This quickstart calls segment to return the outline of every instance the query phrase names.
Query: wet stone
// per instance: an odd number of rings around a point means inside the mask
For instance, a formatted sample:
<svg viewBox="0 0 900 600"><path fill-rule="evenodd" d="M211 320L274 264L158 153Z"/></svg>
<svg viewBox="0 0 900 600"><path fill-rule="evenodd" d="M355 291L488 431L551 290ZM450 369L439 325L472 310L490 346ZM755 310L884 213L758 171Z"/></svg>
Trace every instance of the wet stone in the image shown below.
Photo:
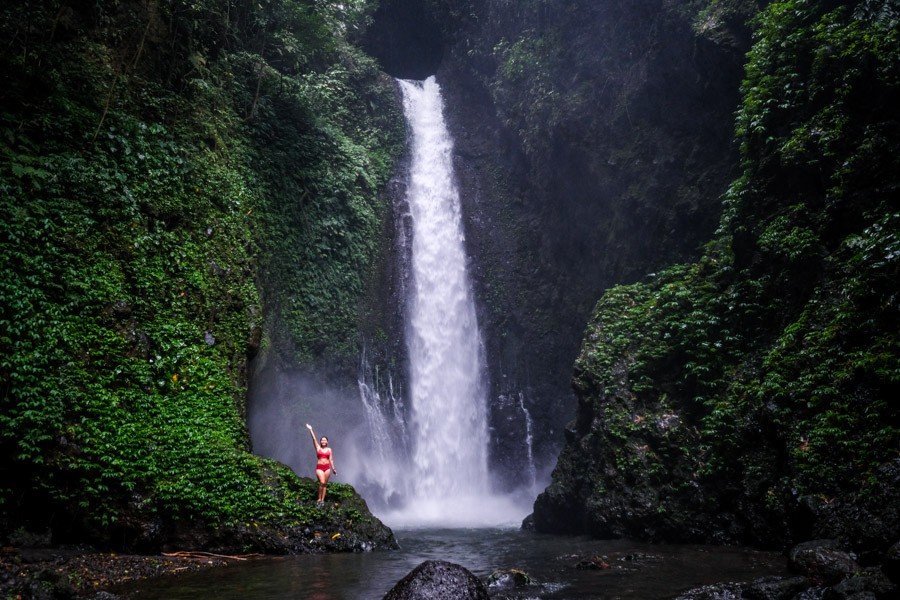
<svg viewBox="0 0 900 600"><path fill-rule="evenodd" d="M742 598L742 584L730 583L707 585L691 589L676 597L675 600L738 600Z"/></svg>
<svg viewBox="0 0 900 600"><path fill-rule="evenodd" d="M900 541L898 541L889 548L886 554L883 568L886 575L895 583L900 583Z"/></svg>
<svg viewBox="0 0 900 600"><path fill-rule="evenodd" d="M609 570L611 567L606 557L595 556L589 558L583 559L575 564L575 568L581 570Z"/></svg>
<svg viewBox="0 0 900 600"><path fill-rule="evenodd" d="M384 600L489 600L487 589L483 583L469 571L460 565L444 561L429 560L422 563L402 579L384 596Z"/></svg>
<svg viewBox="0 0 900 600"><path fill-rule="evenodd" d="M795 596L792 600L823 600L827 588L821 587L811 587Z"/></svg>
<svg viewBox="0 0 900 600"><path fill-rule="evenodd" d="M638 563L639 562L648 562L661 560L661 556L645 553L636 552L634 553L629 553L618 559L621 561L632 562Z"/></svg>
<svg viewBox="0 0 900 600"><path fill-rule="evenodd" d="M809 587L810 583L805 577L768 577L755 580L743 591L743 597L752 600L790 600Z"/></svg>
<svg viewBox="0 0 900 600"><path fill-rule="evenodd" d="M496 570L492 572L487 581L488 588L493 591L496 590L504 590L525 587L534 583L531 577L524 571L517 569L506 569L504 570Z"/></svg>
<svg viewBox="0 0 900 600"><path fill-rule="evenodd" d="M813 540L796 546L789 552L789 563L791 568L817 582L831 585L836 583L851 573L858 571L859 567L853 555L841 549L837 541L833 540Z"/></svg>

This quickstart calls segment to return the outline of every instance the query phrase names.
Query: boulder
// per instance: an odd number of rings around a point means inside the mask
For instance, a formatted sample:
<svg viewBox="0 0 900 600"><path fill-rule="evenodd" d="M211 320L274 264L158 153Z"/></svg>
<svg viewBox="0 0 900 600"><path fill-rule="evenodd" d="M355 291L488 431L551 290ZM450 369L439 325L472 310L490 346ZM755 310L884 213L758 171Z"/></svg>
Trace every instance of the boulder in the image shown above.
<svg viewBox="0 0 900 600"><path fill-rule="evenodd" d="M674 600L740 600L742 597L742 585L738 583L723 583L703 586L691 589L676 597Z"/></svg>
<svg viewBox="0 0 900 600"><path fill-rule="evenodd" d="M489 596L485 585L469 571L460 565L444 561L430 560L422 563L414 569L402 579L384 596L384 600L489 600Z"/></svg>
<svg viewBox="0 0 900 600"><path fill-rule="evenodd" d="M816 582L831 585L835 584L848 575L860 570L860 568L853 555L841 549L839 543L835 540L815 540L799 544L790 550L789 557L789 565L795 571L808 577Z"/></svg>
<svg viewBox="0 0 900 600"><path fill-rule="evenodd" d="M533 584L532 578L524 571L517 569L503 569L492 572L488 579L487 584L488 588L492 590L505 590L524 587Z"/></svg>
<svg viewBox="0 0 900 600"><path fill-rule="evenodd" d="M861 598L870 596L877 599L897 597L897 588L879 568L869 568L851 575L826 591L824 595L824 600L847 600L851 598Z"/></svg>
<svg viewBox="0 0 900 600"><path fill-rule="evenodd" d="M681 594L676 600L794 600L809 587L809 581L804 577L784 577L773 576L758 579L750 583L723 583L703 586L689 590ZM822 598L813 596L807 599Z"/></svg>
<svg viewBox="0 0 900 600"><path fill-rule="evenodd" d="M67 575L57 572L50 568L38 570L28 583L23 597L35 600L74 600L77 596L75 588L72 585Z"/></svg>

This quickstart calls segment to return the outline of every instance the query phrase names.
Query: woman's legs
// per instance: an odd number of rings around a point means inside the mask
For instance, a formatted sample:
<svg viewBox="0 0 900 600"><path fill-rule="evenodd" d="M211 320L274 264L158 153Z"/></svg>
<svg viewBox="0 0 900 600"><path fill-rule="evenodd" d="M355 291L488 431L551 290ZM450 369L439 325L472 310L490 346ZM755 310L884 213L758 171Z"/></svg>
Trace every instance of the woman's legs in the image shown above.
<svg viewBox="0 0 900 600"><path fill-rule="evenodd" d="M318 469L316 471L316 475L319 482L317 503L323 503L327 492L327 484L331 474L331 469L324 470Z"/></svg>

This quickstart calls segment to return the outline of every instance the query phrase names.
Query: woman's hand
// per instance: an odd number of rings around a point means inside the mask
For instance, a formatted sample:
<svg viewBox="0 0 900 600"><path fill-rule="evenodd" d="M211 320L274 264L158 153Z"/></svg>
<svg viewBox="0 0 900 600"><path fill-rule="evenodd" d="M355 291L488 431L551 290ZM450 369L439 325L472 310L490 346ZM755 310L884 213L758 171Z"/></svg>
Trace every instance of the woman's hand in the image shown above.
<svg viewBox="0 0 900 600"><path fill-rule="evenodd" d="M311 425L307 423L306 425L305 425L308 430L312 431L312 427Z"/></svg>

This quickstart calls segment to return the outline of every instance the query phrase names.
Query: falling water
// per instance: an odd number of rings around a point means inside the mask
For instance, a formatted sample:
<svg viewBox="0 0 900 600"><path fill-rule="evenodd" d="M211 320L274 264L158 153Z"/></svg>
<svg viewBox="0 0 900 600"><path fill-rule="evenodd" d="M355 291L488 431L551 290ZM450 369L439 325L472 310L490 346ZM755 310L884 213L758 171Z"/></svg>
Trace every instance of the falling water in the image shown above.
<svg viewBox="0 0 900 600"><path fill-rule="evenodd" d="M424 521L447 519L462 511L471 511L473 505L488 494L487 447L488 438L485 373L482 347L466 265L460 211L460 198L453 179L452 162L452 141L443 118L440 89L433 76L422 82L400 81L405 113L411 132L412 158L407 196L412 223L412 284L407 301L407 345L410 363L409 380L411 402L412 476L411 502L404 513L411 519Z"/></svg>
<svg viewBox="0 0 900 600"><path fill-rule="evenodd" d="M365 472L359 475L364 488L373 488L381 495L377 500L386 505L391 503L393 499L404 494L403 479L397 476L397 465L403 463L408 455L406 444L408 438L403 413L402 395L395 393L392 375L388 371L386 386L381 380L377 367L373 369L363 351L358 382L359 395L362 402L371 445L369 457L374 460L367 461Z"/></svg>
<svg viewBox="0 0 900 600"><path fill-rule="evenodd" d="M525 397L523 392L519 392L518 396L519 406L524 416L525 424L525 434L526 453L529 476L529 484L532 489L537 488L537 473L534 459L533 442L533 422L530 413L525 404Z"/></svg>
<svg viewBox="0 0 900 600"><path fill-rule="evenodd" d="M511 498L490 493L488 462L487 381L484 354L467 267L461 219L460 198L453 178L452 141L444 120L440 88L433 76L422 82L400 80L404 110L411 134L411 160L406 197L411 225L405 314L408 361L409 408L387 414L388 404L364 379L360 379L360 394L367 417L375 459L389 466L390 483L370 469L367 473L385 493L402 499L391 503L378 513L390 526L493 526L518 523L528 511L528 506L517 506ZM409 436L398 453L398 432Z"/></svg>

